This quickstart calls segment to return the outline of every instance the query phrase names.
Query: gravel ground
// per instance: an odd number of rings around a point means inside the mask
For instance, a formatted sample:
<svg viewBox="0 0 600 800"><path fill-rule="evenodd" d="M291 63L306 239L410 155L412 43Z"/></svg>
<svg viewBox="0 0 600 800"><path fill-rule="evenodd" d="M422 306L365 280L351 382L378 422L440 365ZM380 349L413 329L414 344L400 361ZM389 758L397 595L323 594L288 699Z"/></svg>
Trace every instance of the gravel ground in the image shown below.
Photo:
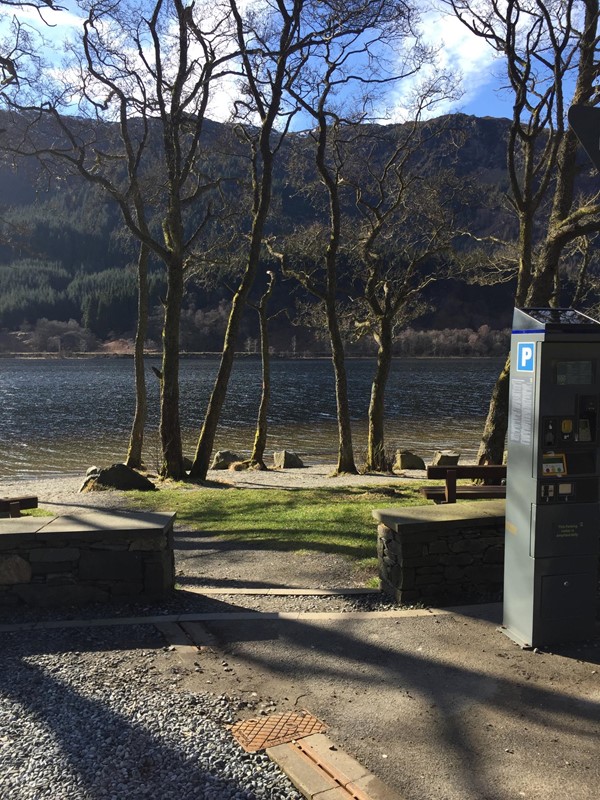
<svg viewBox="0 0 600 800"><path fill-rule="evenodd" d="M152 626L68 631L37 631L35 637L4 633L0 638L0 797L6 800L113 800L150 798L164 800L234 800L302 800L289 781L265 755L246 754L232 738L227 726L235 721L239 702L236 698L186 691L177 686L182 680L176 658Z"/></svg>
<svg viewBox="0 0 600 800"><path fill-rule="evenodd" d="M247 699L186 690L179 662L152 625L103 628L0 633L0 797L4 800L117 800L124 798L236 800L302 800L300 795L267 756L246 754L232 738L226 727L250 711ZM306 596L241 595L226 593L208 596L184 590L162 603L95 604L84 608L41 609L35 608L3 609L2 622L16 622L237 611L244 608L259 611L346 611L390 608L390 604L378 595ZM56 514L108 508L127 508L127 495L117 491L79 495L81 476L24 481L0 481L0 494L37 494L41 506ZM331 467L316 466L301 470L258 473L222 472L209 475L212 482L256 488L332 485L377 485L398 480L389 476L328 478ZM180 579L201 583L202 569L188 559L179 562ZM256 577L257 565L265 553L245 554L243 571L234 578ZM351 571L341 556L323 570L330 576L334 570L338 584ZM213 554L215 564L226 562L218 546ZM183 541L188 533L176 526L176 536ZM322 554L307 554L312 556L322 564ZM277 575L284 583L289 575Z"/></svg>

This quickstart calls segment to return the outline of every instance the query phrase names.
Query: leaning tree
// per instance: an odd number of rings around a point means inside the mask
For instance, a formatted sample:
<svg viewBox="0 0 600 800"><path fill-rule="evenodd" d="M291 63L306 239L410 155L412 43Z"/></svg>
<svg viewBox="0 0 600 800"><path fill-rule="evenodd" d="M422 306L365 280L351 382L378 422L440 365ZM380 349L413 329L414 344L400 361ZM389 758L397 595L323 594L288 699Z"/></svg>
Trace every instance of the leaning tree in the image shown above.
<svg viewBox="0 0 600 800"><path fill-rule="evenodd" d="M570 104L592 105L598 102L595 84L600 73L598 57L598 19L600 11L597 0L507 0L504 4L492 0L443 0L474 35L484 39L504 63L507 82L513 97L513 111L508 138L507 161L510 186L507 201L519 222L513 273L517 282L515 301L517 306L545 306L559 304L561 289L561 259L569 243L600 230L600 194L587 196L580 187L576 137L565 120ZM498 463L502 461L508 421L509 364L508 360L494 388L478 456L479 463Z"/></svg>
<svg viewBox="0 0 600 800"><path fill-rule="evenodd" d="M294 116L307 110L302 100L315 89L314 76L332 53L345 49L347 62L355 45L359 54L364 54L363 71L374 61L364 43L385 35L383 21L387 18L404 19L409 8L405 2L388 4L382 0L291 0L287 3L256 3L246 7L237 0L228 0L236 25L236 43L242 75L239 95L236 104L236 129L251 153L252 173L251 216L244 270L234 295L221 360L199 438L190 477L199 480L206 478L220 414L224 402L233 363L235 346L248 296L260 268L266 229L272 201L274 164Z"/></svg>

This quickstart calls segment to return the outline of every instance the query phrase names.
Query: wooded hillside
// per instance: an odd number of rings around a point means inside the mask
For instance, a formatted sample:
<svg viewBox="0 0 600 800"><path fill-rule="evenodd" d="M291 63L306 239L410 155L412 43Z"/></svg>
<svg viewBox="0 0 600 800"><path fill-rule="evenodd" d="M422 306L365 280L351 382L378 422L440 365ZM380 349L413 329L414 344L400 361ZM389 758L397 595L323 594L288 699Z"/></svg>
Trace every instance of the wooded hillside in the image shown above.
<svg viewBox="0 0 600 800"><path fill-rule="evenodd" d="M117 207L100 190L75 177L50 175L32 159L0 163L0 180L3 200L0 213L0 331L41 331L48 320L70 325L72 342L82 345L76 349L93 348L98 341L133 336L136 311L135 244L123 228ZM421 124L443 128L441 135L427 139L418 156L418 170L430 177L449 170L469 188L455 214L460 225L478 236L514 237L514 221L504 203L507 181L505 163L507 120L453 115ZM484 325L501 330L510 324L514 287L507 283L480 286L453 278L433 284L426 296L429 307L411 326L416 329L477 329ZM203 273L188 281L183 311L181 349L196 351L219 351L230 297L227 281ZM310 221L316 212L304 195L298 162L303 146L302 135L291 133L276 164L274 209L269 224L269 234L275 239ZM272 303L273 312L283 310L272 322L272 348L279 352L304 352L324 349L307 326L297 323L296 306L306 300L297 284L280 279ZM159 341L162 312L160 300L165 284L160 265L152 264L150 290L153 311L149 339ZM257 335L255 312L247 308L240 349L252 350ZM383 149L401 134L402 126L365 126L365 137L376 131ZM211 122L210 137L215 144L231 139L227 126ZM353 286L341 280L340 293L351 296ZM1 349L15 346L15 337L0 340ZM350 215L355 213L350 200L344 212ZM355 344L356 352L373 344ZM257 296L263 288L259 283L255 289ZM223 152L215 153L215 158L223 159ZM447 160L450 145L454 156Z"/></svg>

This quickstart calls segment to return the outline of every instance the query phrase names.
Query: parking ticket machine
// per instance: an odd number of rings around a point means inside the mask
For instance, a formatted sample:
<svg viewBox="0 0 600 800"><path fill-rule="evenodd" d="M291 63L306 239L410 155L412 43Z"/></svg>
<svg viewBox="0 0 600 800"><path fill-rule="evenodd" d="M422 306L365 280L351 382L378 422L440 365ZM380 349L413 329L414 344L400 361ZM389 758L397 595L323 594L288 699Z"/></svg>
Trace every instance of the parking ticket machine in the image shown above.
<svg viewBox="0 0 600 800"><path fill-rule="evenodd" d="M518 644L532 647L585 639L593 636L596 623L600 521L600 323L572 309L527 309L515 309L512 330L508 445L503 629Z"/></svg>

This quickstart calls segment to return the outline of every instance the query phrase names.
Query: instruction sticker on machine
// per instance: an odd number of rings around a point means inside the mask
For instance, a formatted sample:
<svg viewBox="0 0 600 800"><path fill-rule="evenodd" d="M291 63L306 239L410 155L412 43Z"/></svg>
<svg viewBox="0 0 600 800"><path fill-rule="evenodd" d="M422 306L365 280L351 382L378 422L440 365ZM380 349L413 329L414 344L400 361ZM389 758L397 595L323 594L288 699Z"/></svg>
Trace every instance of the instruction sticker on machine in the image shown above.
<svg viewBox="0 0 600 800"><path fill-rule="evenodd" d="M531 445L533 438L533 405L534 401L533 378L519 378L511 378L511 408L509 438L511 442L527 445Z"/></svg>

